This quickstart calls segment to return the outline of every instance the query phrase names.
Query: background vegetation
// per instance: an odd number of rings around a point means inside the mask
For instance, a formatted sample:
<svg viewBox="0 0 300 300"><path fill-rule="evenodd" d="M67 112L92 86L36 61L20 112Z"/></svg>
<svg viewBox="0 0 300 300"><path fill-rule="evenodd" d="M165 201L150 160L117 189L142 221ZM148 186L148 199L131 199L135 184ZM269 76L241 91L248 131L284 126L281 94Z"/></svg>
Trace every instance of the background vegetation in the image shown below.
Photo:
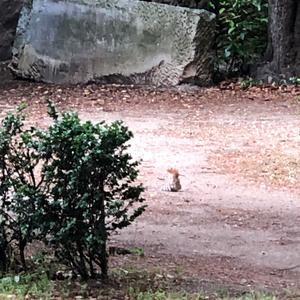
<svg viewBox="0 0 300 300"><path fill-rule="evenodd" d="M217 16L216 56L217 58L215 66L216 76L229 76L249 74L250 66L256 63L261 57L264 52L267 45L268 2L267 0L220 0L217 5L211 2L209 7Z"/></svg>

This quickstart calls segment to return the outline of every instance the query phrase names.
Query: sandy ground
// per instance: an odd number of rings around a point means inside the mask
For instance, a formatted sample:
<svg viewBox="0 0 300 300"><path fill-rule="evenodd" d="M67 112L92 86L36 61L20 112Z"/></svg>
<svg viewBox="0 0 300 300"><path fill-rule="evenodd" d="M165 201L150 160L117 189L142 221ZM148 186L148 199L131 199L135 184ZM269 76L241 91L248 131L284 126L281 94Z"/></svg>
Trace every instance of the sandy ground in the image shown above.
<svg viewBox="0 0 300 300"><path fill-rule="evenodd" d="M140 265L182 269L184 274L205 280L248 287L261 287L294 290L300 287L300 198L300 143L299 134L300 122L297 98L300 94L299 88L252 88L244 92L234 85L207 89L181 87L173 90L111 86L104 87L92 85L88 86L64 87L25 83L12 83L0 88L0 118L22 100L29 103L30 123L45 127L49 122L45 115L44 98L51 97L61 109L76 110L83 119L97 121L122 119L134 133L131 150L134 158L143 160L140 169L140 179L146 187L145 197L148 205L146 213L133 225L112 238L112 243L129 247L142 247L146 253L144 258L124 258L125 261ZM168 167L177 167L181 174L182 191L174 193L160 191Z"/></svg>

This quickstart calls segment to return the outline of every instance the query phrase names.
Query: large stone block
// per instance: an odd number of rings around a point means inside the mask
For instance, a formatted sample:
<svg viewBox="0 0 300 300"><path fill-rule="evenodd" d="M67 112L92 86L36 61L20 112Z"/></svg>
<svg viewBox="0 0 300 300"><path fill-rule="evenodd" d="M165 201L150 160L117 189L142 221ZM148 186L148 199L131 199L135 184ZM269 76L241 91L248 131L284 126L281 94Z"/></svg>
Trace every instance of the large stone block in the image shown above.
<svg viewBox="0 0 300 300"><path fill-rule="evenodd" d="M22 10L13 51L13 59L10 67L18 77L53 83L78 83L96 81L170 86L186 81L194 81L202 85L210 84L213 59L212 45L214 30L214 15L202 10L194 10L154 3L141 2L132 0L30 0Z"/></svg>

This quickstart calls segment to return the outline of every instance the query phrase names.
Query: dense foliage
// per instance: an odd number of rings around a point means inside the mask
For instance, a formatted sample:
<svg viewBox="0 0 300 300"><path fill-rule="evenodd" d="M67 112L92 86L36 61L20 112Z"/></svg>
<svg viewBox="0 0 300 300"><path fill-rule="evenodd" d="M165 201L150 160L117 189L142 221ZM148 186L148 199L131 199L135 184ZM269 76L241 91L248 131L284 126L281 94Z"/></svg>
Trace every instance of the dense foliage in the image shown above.
<svg viewBox="0 0 300 300"><path fill-rule="evenodd" d="M24 116L20 110L17 114L9 113L2 122L0 130L0 215L1 228L0 235L0 271L5 272L12 268L12 264L26 270L25 247L34 240L44 241L48 245L54 247L57 258L81 275L84 279L97 276L97 266L100 266L102 276L107 277L107 254L106 243L111 232L127 226L144 211L145 205L137 204L144 201L141 197L142 185L132 185L138 174L137 170L138 162L132 161L132 157L127 151L128 147L127 143L133 135L121 122L115 122L110 125L103 123L81 122L77 114L67 112L59 115L51 103L49 103L49 116L55 121L46 131L34 128L24 129Z"/></svg>
<svg viewBox="0 0 300 300"><path fill-rule="evenodd" d="M215 71L220 75L240 75L249 72L249 67L259 59L265 50L267 44L268 0L221 0L219 1L211 1L210 8L216 13L217 17L216 57L217 56Z"/></svg>
<svg viewBox="0 0 300 300"><path fill-rule="evenodd" d="M26 245L36 238L38 226L36 215L39 198L45 195L40 193L41 189L42 183L34 174L34 170L40 162L41 157L38 151L39 141L39 131L32 128L24 131L23 126L24 116L19 112L16 114L9 113L1 123L0 134L0 233L0 269L3 273L13 268L16 272L21 268L26 271L25 255L24 253ZM16 252L18 248L18 255Z"/></svg>

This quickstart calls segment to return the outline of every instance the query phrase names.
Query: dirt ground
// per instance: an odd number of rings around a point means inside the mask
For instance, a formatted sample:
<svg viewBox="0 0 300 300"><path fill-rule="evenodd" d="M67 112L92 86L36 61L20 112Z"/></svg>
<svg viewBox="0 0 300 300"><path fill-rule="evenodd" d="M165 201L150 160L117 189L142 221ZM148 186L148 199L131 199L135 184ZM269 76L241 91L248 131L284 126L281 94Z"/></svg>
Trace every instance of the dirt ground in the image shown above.
<svg viewBox="0 0 300 300"><path fill-rule="evenodd" d="M145 184L148 209L134 225L112 237L112 244L144 248L145 257L121 257L118 262L151 268L162 267L171 272L179 272L200 282L211 282L248 288L258 287L292 291L300 289L300 180L300 140L299 135L300 123L298 102L300 91L298 87L264 88L253 87L245 91L233 84L207 89L183 87L171 90L115 86L98 86L94 85L66 87L40 84L14 82L0 87L0 118L23 100L29 103L30 122L38 126L46 126L49 122L43 100L49 96L61 109L76 110L83 119L97 121L122 119L134 133L131 150L134 158L143 160L140 169L140 180ZM177 167L181 174L182 191L174 193L160 191L168 167ZM113 257L112 264L117 263Z"/></svg>

